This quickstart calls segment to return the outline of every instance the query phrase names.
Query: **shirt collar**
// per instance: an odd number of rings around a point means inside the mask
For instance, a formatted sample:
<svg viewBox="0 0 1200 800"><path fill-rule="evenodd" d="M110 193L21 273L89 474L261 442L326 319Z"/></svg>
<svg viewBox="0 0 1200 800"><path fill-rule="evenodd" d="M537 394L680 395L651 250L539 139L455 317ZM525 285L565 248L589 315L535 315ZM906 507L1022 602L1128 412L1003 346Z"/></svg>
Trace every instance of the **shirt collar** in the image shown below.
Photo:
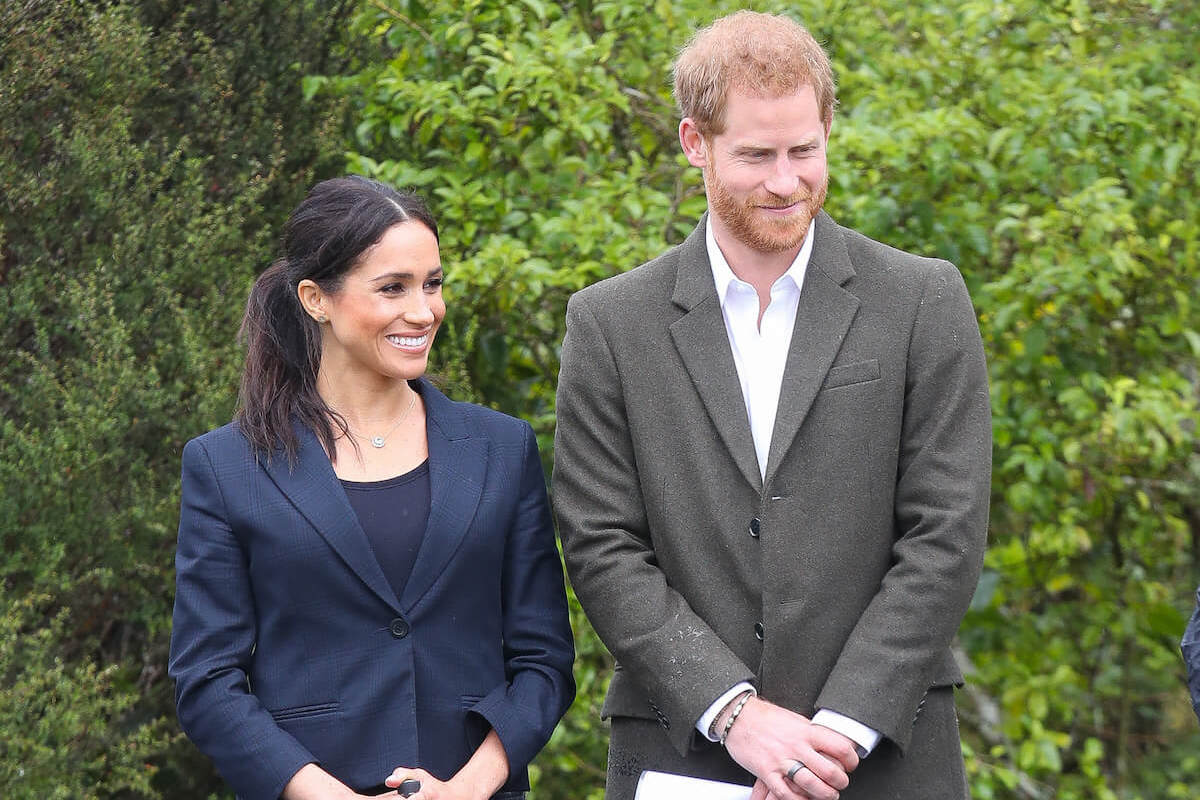
<svg viewBox="0 0 1200 800"><path fill-rule="evenodd" d="M724 307L729 287L736 280L740 280L733 272L720 248L716 242L710 213L706 219L705 234L706 246L713 275L715 287L722 307ZM799 290L802 286L812 250L815 227L815 216L810 224L801 248L793 262L785 272L772 286L778 286L783 282L790 282Z"/></svg>

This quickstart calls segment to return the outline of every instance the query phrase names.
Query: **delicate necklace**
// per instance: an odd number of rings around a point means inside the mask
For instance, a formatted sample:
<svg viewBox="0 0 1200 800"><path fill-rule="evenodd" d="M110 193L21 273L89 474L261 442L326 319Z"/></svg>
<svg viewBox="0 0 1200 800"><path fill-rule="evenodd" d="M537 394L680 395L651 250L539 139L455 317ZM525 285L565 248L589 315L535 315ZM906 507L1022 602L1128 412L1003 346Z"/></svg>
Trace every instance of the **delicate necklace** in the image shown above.
<svg viewBox="0 0 1200 800"><path fill-rule="evenodd" d="M350 433L356 437L370 442L373 447L380 449L385 446L387 438L395 431L408 415L414 406L417 395L413 390L409 405L389 430L384 434L367 437L350 430Z"/></svg>

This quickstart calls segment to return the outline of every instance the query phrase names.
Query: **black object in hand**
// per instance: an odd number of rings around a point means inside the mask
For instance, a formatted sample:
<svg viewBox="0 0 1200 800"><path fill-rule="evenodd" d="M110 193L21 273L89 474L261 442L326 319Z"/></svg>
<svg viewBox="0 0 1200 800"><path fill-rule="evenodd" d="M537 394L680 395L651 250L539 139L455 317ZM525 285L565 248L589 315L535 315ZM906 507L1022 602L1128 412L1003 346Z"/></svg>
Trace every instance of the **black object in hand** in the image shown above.
<svg viewBox="0 0 1200 800"><path fill-rule="evenodd" d="M408 797L420 791L421 786L420 781L413 779L405 779L397 788L400 797Z"/></svg>

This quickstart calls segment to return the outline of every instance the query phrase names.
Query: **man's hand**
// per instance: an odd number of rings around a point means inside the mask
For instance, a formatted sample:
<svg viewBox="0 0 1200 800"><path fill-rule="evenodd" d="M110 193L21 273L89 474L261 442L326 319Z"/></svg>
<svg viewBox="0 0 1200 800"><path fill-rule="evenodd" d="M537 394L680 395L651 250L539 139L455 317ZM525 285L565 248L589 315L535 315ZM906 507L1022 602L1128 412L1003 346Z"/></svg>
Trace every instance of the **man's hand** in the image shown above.
<svg viewBox="0 0 1200 800"><path fill-rule="evenodd" d="M823 726L813 725L807 718L757 697L752 697L746 704L729 733L725 746L732 758L758 778L750 800L763 800L768 797L778 800L837 800L840 791L849 785L849 775L857 766L859 761L853 742L846 737ZM805 765L789 780L786 773L796 760Z"/></svg>

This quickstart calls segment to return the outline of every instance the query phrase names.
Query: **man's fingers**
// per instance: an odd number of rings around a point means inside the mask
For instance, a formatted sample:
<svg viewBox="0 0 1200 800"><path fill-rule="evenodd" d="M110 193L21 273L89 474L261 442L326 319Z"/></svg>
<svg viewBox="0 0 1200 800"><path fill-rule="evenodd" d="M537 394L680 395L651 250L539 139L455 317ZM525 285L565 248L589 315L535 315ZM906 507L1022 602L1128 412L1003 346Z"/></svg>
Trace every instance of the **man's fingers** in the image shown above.
<svg viewBox="0 0 1200 800"><path fill-rule="evenodd" d="M769 797L779 800L809 800L810 796L801 792L798 786L789 782L781 772L774 772L761 780L770 791ZM836 800L838 794L834 793L829 800Z"/></svg>
<svg viewBox="0 0 1200 800"><path fill-rule="evenodd" d="M817 751L812 751L810 756L806 759L800 759L806 768L798 771L791 781L804 789L807 785L806 779L810 776L818 782L836 791L844 790L849 784L849 778L847 772L836 760L832 759Z"/></svg>
<svg viewBox="0 0 1200 800"><path fill-rule="evenodd" d="M805 768L796 772L793 778L789 780L784 772L774 772L767 777L766 781L773 795L785 800L838 800L839 792L822 781L813 772Z"/></svg>
<svg viewBox="0 0 1200 800"><path fill-rule="evenodd" d="M860 761L854 742L845 736L821 725L814 725L812 743L814 748L837 761L847 773L852 772L856 769Z"/></svg>

